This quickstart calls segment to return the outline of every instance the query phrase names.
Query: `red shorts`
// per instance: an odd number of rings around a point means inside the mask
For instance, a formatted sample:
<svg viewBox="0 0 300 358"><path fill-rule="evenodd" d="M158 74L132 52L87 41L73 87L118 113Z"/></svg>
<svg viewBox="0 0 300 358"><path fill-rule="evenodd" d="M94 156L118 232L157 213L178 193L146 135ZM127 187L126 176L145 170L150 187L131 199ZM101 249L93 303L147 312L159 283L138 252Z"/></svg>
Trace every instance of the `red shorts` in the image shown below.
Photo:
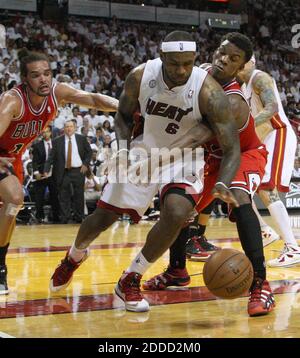
<svg viewBox="0 0 300 358"><path fill-rule="evenodd" d="M253 196L259 186L264 174L265 168L267 161L267 151L264 147L260 149L254 149L241 153L241 161L240 166L230 186L231 189L239 189L244 191ZM220 159L213 157L209 157L205 166L204 187L201 197L195 208L199 213L213 201L212 190L216 182L219 173L219 169L221 161Z"/></svg>

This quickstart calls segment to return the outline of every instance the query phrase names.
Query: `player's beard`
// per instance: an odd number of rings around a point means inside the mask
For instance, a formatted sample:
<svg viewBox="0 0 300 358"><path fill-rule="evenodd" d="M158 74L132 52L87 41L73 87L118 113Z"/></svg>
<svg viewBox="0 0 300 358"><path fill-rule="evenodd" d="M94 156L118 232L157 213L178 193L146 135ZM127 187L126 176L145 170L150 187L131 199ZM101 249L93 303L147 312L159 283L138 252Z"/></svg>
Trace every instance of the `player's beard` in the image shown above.
<svg viewBox="0 0 300 358"><path fill-rule="evenodd" d="M50 87L49 90L47 93L40 92L39 89L35 90L30 84L29 82L26 82L26 84L33 93L41 97L47 97L50 93Z"/></svg>
<svg viewBox="0 0 300 358"><path fill-rule="evenodd" d="M171 75L167 72L165 68L163 70L163 76L165 83L167 79L167 81L169 81L172 87L172 88L184 85L185 84L186 84L190 76L189 76L186 78L182 78L182 80L178 82L178 77Z"/></svg>

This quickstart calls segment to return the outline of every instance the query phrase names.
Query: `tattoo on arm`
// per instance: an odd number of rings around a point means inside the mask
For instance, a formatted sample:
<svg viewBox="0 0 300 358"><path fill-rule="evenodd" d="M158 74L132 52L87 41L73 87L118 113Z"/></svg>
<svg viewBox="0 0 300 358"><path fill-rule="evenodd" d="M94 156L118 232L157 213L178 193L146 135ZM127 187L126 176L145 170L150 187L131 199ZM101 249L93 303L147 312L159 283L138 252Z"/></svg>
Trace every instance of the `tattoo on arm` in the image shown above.
<svg viewBox="0 0 300 358"><path fill-rule="evenodd" d="M278 111L278 105L276 97L274 91L272 78L268 74L264 73L260 73L255 76L253 83L253 87L254 91L258 94L261 100L264 107L263 110L258 113L255 117L256 127L263 123L270 120Z"/></svg>
<svg viewBox="0 0 300 358"><path fill-rule="evenodd" d="M206 103L204 110L210 125L217 138L223 152L223 156L217 181L220 181L227 185L230 184L235 175L240 163L240 143L236 123L232 113L228 99L223 90L214 80L213 82L209 83L209 89L206 93L207 96Z"/></svg>
<svg viewBox="0 0 300 358"><path fill-rule="evenodd" d="M250 110L248 105L244 99L239 95L235 94L231 94L227 96L227 97L230 103L232 113L236 123L238 129L242 128L244 126L248 119Z"/></svg>

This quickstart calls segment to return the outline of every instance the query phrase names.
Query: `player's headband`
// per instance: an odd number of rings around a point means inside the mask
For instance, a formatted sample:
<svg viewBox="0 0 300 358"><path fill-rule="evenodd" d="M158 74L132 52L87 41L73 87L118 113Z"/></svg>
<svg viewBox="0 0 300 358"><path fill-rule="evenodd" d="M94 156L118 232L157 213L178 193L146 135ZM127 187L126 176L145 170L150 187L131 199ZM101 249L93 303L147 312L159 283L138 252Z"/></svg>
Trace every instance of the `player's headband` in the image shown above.
<svg viewBox="0 0 300 358"><path fill-rule="evenodd" d="M161 47L162 52L196 52L196 42L192 41L172 41L170 42L162 42Z"/></svg>

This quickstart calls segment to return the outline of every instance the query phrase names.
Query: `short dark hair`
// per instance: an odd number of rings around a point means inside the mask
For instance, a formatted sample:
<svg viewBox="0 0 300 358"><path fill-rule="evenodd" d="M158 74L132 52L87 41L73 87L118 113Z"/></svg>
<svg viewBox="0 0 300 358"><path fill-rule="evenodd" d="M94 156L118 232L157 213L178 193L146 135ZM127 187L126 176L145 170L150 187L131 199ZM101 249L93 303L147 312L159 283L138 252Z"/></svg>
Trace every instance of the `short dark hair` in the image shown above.
<svg viewBox="0 0 300 358"><path fill-rule="evenodd" d="M46 127L44 127L44 129L45 131L48 127L52 133L52 125L46 125Z"/></svg>
<svg viewBox="0 0 300 358"><path fill-rule="evenodd" d="M245 62L248 62L251 58L253 54L253 47L250 39L246 36L238 32L230 32L223 36L221 40L221 43L226 40L227 40L232 43L240 49L244 51L245 53Z"/></svg>
<svg viewBox="0 0 300 358"><path fill-rule="evenodd" d="M45 54L36 52L30 51L25 48L24 48L19 51L18 52L18 58L20 62L20 70L21 76L26 77L28 73L27 64L34 62L41 61L47 61L50 67L50 63L48 58Z"/></svg>
<svg viewBox="0 0 300 358"><path fill-rule="evenodd" d="M179 31L177 30L170 33L164 38L164 42L177 41L194 41L192 34L189 33L185 31Z"/></svg>

